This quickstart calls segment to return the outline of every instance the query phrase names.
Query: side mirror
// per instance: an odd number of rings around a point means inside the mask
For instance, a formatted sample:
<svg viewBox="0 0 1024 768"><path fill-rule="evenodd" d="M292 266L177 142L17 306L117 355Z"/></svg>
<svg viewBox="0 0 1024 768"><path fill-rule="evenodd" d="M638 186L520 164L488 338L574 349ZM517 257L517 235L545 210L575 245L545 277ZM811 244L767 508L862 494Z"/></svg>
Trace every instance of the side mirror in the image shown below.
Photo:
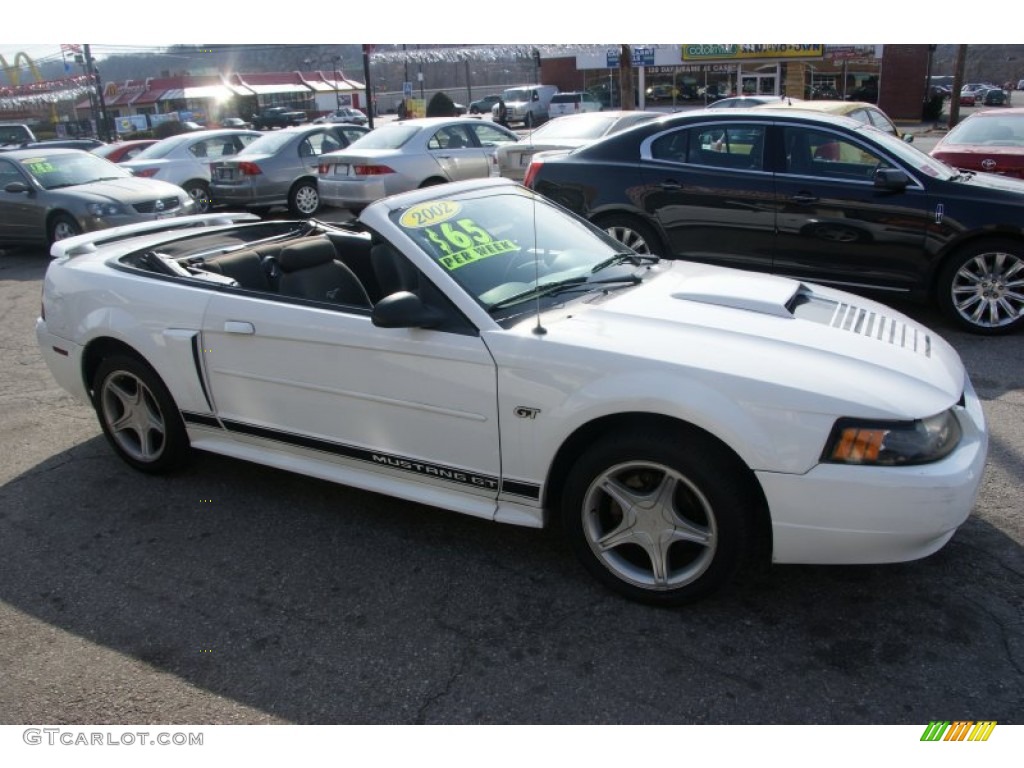
<svg viewBox="0 0 1024 768"><path fill-rule="evenodd" d="M902 140L907 143L913 143L914 139L914 135L910 133L904 133L902 136Z"/></svg>
<svg viewBox="0 0 1024 768"><path fill-rule="evenodd" d="M374 306L371 316L371 320L375 326L383 328L430 328L439 325L444 319L444 315L437 309L424 303L420 297L408 291L400 291L383 298Z"/></svg>
<svg viewBox="0 0 1024 768"><path fill-rule="evenodd" d="M895 192L899 192L905 190L909 183L909 179L905 172L896 168L880 168L875 171L874 178L874 186L877 188Z"/></svg>
<svg viewBox="0 0 1024 768"><path fill-rule="evenodd" d="M31 191L28 185L21 181L16 181L8 183L4 188L4 191L10 193L26 193Z"/></svg>

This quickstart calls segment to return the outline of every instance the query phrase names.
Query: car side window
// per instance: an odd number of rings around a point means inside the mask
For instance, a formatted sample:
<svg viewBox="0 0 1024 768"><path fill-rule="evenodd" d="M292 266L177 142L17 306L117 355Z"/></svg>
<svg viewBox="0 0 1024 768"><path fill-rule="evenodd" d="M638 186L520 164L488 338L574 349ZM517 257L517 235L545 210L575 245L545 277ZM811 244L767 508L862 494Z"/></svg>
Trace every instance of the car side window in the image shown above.
<svg viewBox="0 0 1024 768"><path fill-rule="evenodd" d="M869 110L868 115L872 125L888 133L895 134L899 134L894 124L886 118L886 116L880 112L875 110Z"/></svg>
<svg viewBox="0 0 1024 768"><path fill-rule="evenodd" d="M652 158L675 162L683 162L696 165L744 170L763 170L764 138L766 129L765 125L730 125L702 126L683 131L674 132L658 139L651 146Z"/></svg>
<svg viewBox="0 0 1024 768"><path fill-rule="evenodd" d="M8 184L13 182L24 181L23 177L17 169L8 161L0 161L0 191Z"/></svg>
<svg viewBox="0 0 1024 768"><path fill-rule="evenodd" d="M499 130L491 125L482 122L481 124L472 126L471 131L475 134L479 144L486 147L514 143L518 140Z"/></svg>
<svg viewBox="0 0 1024 768"><path fill-rule="evenodd" d="M785 172L824 178L860 181L871 181L876 169L882 167L893 167L886 159L867 148L832 132L787 126L784 130L784 145L786 149L786 161Z"/></svg>
<svg viewBox="0 0 1024 768"><path fill-rule="evenodd" d="M453 126L446 126L438 130L431 138L428 143L428 148L433 150L440 149L446 150L461 149L473 146L472 141L460 124Z"/></svg>

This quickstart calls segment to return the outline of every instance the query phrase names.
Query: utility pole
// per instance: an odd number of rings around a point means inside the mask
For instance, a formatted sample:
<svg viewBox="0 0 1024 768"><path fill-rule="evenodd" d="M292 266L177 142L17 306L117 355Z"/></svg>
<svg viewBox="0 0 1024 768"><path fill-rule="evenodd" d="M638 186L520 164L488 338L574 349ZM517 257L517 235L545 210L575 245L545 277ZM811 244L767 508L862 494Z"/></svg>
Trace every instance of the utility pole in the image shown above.
<svg viewBox="0 0 1024 768"><path fill-rule="evenodd" d="M948 128L952 129L959 121L960 93L963 85L968 45L958 45L955 63L954 79L952 92L950 95L950 113L949 117Z"/></svg>
<svg viewBox="0 0 1024 768"><path fill-rule="evenodd" d="M619 62L620 109L625 110L634 110L636 104L634 92L632 65L632 54L630 45L621 45L620 49Z"/></svg>
<svg viewBox="0 0 1024 768"><path fill-rule="evenodd" d="M101 141L109 141L110 139L101 79L91 55L91 44L84 44L83 48L85 60L86 73L91 85L95 86L96 101L90 100L90 103L98 105L98 114L94 113L93 117L97 127L97 134Z"/></svg>
<svg viewBox="0 0 1024 768"><path fill-rule="evenodd" d="M368 127L372 130L374 127L375 108L372 84L370 77L370 67L369 58L374 46L372 45L363 44L362 48L365 92L367 100Z"/></svg>

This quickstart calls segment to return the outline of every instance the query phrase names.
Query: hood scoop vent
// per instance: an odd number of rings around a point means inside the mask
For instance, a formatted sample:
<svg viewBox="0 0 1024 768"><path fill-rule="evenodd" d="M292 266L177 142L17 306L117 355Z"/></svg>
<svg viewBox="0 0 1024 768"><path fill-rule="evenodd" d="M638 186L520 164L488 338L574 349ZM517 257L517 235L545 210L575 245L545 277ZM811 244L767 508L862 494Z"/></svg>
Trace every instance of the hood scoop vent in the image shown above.
<svg viewBox="0 0 1024 768"><path fill-rule="evenodd" d="M786 278L761 274L737 272L726 275L720 274L690 277L686 280L684 289L673 293L674 298L791 319L793 315L789 304L810 291L799 282Z"/></svg>
<svg viewBox="0 0 1024 768"><path fill-rule="evenodd" d="M845 302L839 302L806 292L796 296L790 307L795 318L818 323L893 345L929 357L932 350L932 341L930 335L925 329L890 316Z"/></svg>

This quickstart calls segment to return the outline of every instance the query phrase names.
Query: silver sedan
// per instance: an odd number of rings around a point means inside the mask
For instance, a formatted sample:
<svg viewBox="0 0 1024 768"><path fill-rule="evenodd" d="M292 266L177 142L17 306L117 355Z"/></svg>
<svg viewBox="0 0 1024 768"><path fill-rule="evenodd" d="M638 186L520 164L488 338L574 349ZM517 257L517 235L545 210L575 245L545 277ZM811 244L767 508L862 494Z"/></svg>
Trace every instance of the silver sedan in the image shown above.
<svg viewBox="0 0 1024 768"><path fill-rule="evenodd" d="M498 169L498 175L519 181L523 180L526 169L537 152L560 149L573 149L647 121L660 117L664 113L640 111L601 111L562 116L550 121L513 144L500 147L496 153Z"/></svg>
<svg viewBox="0 0 1024 768"><path fill-rule="evenodd" d="M491 122L470 118L422 118L396 122L379 127L346 149L321 156L319 168L319 189L322 202L329 206L359 209L380 198L430 185L497 175L495 153L499 147L516 142L518 138L514 132Z"/></svg>
<svg viewBox="0 0 1024 768"><path fill-rule="evenodd" d="M368 128L351 124L321 124L292 127L265 134L236 155L212 164L210 194L215 204L243 207L259 210L286 204L293 216L305 218L315 215L321 206L317 171L321 156L349 145L368 133Z"/></svg>

